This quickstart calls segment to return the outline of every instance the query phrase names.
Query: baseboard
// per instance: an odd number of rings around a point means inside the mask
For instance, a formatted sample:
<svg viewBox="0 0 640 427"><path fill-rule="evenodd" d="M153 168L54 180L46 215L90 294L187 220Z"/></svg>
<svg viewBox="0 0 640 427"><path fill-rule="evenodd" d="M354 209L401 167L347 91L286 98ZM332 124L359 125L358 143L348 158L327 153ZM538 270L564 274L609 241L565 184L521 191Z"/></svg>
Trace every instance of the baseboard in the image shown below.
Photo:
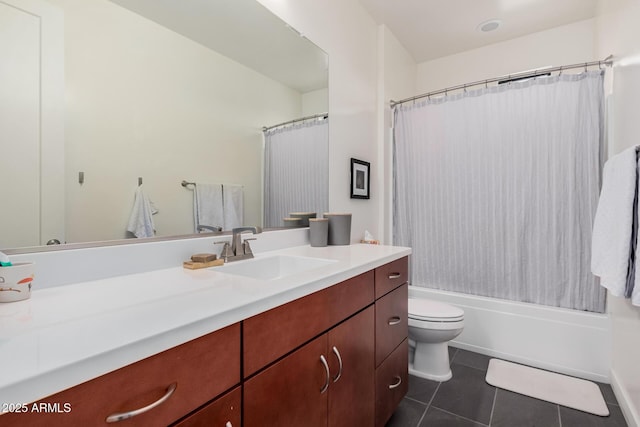
<svg viewBox="0 0 640 427"><path fill-rule="evenodd" d="M614 369L612 369L610 374L611 380L611 385L628 427L640 427L640 415L638 412L639 408L636 408L625 388L620 381Z"/></svg>
<svg viewBox="0 0 640 427"><path fill-rule="evenodd" d="M563 374L588 380L604 383L609 383L610 379L607 375L603 375L592 372L570 368L566 366L554 364L544 360L530 358L511 353L497 351L492 349L455 341L449 343L453 347L478 353L508 361Z"/></svg>

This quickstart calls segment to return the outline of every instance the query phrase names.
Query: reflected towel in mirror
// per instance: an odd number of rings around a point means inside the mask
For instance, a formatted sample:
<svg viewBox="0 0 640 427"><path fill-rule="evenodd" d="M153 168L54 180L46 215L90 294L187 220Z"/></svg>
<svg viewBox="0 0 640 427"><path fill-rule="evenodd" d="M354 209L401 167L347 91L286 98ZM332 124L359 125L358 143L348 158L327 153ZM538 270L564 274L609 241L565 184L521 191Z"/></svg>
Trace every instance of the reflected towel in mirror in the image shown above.
<svg viewBox="0 0 640 427"><path fill-rule="evenodd" d="M224 230L230 230L234 228L244 226L243 215L244 208L243 197L243 187L239 185L223 184L223 203L224 207L223 211L224 215Z"/></svg>
<svg viewBox="0 0 640 427"><path fill-rule="evenodd" d="M152 216L158 212L153 203L145 194L141 186L138 186L135 193L134 203L127 227L127 231L131 232L136 238L151 237L155 236L155 228Z"/></svg>
<svg viewBox="0 0 640 427"><path fill-rule="evenodd" d="M197 183L194 190L194 233L198 233L197 225L206 225L213 226L224 225L222 186L221 184L213 184Z"/></svg>

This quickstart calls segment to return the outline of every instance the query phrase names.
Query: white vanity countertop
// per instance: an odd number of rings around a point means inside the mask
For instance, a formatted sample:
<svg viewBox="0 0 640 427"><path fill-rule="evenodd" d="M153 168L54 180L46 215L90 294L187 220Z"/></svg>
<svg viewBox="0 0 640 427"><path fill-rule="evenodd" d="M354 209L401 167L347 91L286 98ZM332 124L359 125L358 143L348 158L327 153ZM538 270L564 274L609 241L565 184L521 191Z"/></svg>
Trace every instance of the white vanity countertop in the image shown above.
<svg viewBox="0 0 640 427"><path fill-rule="evenodd" d="M410 254L410 248L358 244L347 246L330 246L322 248L300 246L255 255L256 259L278 255L297 256L335 260L332 264L279 279L264 281L224 273L218 268L190 270L177 267L33 291L30 300L0 304L0 403L27 403L40 399L249 317L322 289ZM237 265L249 261L235 261L230 265Z"/></svg>

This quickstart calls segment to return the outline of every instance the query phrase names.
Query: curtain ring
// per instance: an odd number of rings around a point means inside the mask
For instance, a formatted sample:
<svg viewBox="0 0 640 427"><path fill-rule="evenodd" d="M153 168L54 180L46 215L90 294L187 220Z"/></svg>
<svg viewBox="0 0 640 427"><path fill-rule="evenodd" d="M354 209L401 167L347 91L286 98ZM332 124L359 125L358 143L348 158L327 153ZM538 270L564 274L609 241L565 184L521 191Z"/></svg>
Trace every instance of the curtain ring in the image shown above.
<svg viewBox="0 0 640 427"><path fill-rule="evenodd" d="M561 66L560 65L559 72L559 76L561 76L563 71L563 67Z"/></svg>
<svg viewBox="0 0 640 427"><path fill-rule="evenodd" d="M467 93L467 88L466 84L464 85L463 86L463 92L466 93Z"/></svg>
<svg viewBox="0 0 640 427"><path fill-rule="evenodd" d="M485 89L488 89L488 80L485 80Z"/></svg>
<svg viewBox="0 0 640 427"><path fill-rule="evenodd" d="M587 71L588 63L585 62L584 67L585 74L588 70Z"/></svg>

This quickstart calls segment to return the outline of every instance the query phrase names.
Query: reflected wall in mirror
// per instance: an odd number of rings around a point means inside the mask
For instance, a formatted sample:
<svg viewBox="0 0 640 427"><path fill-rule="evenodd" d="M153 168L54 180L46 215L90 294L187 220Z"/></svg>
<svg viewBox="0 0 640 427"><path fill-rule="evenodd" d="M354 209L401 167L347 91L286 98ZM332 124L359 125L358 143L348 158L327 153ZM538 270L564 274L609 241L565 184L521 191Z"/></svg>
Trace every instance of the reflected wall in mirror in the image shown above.
<svg viewBox="0 0 640 427"><path fill-rule="evenodd" d="M0 111L12 111L12 118L0 121L0 147L4 161L0 166L1 180L16 189L11 202L4 203L0 226L0 249L42 245L54 238L69 243L105 241L133 237L126 230L132 210L134 198L141 177L143 191L159 211L152 217L157 236L173 236L194 233L194 188L180 186L181 182L241 185L244 205L243 224L263 225L263 127L328 111L327 55L254 0L39 0L43 8L64 17L57 22L44 12L43 27L58 35L60 44L52 47L36 39L37 26L20 10L35 2L22 0L0 0L0 21L6 29L10 21L15 34L1 32L0 55L11 60L14 80L0 79L0 98L11 99L4 94L11 89L21 102L0 101ZM35 104L38 91L46 92L47 79L40 88L37 73L55 68L54 61L64 73L51 88L64 88L62 99L64 138L56 152L38 127L40 105ZM41 71L34 62L39 52L53 52ZM56 180L48 174L64 176L64 185L46 185ZM26 113L18 108L25 102L33 104ZM13 81L22 75L29 76L17 84ZM7 67L2 67L1 77L5 77ZM30 145L23 144L21 138L31 141Z"/></svg>

